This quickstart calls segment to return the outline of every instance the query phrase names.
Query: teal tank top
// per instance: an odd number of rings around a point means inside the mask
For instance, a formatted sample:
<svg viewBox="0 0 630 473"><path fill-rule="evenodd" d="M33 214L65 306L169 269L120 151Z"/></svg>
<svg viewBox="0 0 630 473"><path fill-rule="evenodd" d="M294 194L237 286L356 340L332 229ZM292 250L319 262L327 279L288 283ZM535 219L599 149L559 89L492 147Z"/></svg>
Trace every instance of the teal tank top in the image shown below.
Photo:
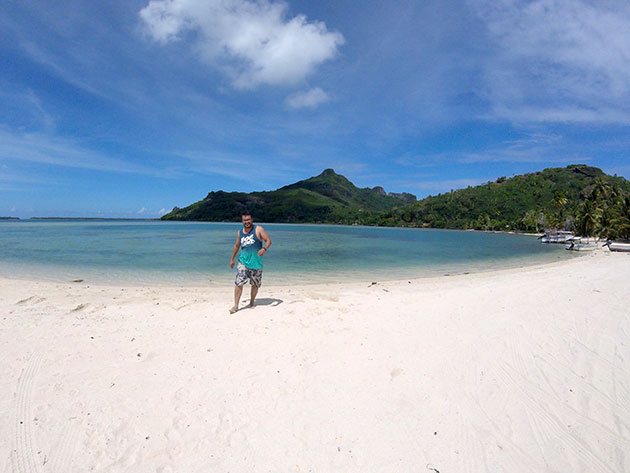
<svg viewBox="0 0 630 473"><path fill-rule="evenodd" d="M263 269L262 258L258 255L258 251L263 247L262 241L256 236L256 225L254 225L251 231L246 234L242 228L239 230L240 244L240 252L238 261L250 269L254 269L256 270Z"/></svg>

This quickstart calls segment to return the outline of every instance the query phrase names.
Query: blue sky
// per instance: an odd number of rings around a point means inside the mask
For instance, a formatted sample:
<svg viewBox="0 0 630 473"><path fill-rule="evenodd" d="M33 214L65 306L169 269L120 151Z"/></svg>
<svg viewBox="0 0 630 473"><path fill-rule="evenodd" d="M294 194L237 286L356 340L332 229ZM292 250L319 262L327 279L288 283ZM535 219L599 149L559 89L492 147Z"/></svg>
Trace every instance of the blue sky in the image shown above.
<svg viewBox="0 0 630 473"><path fill-rule="evenodd" d="M375 1L126 0L53 2L22 0L0 3L0 215L53 216L156 217L176 206L185 206L218 189L243 191L268 190L317 174L330 166L361 187L381 185L388 191L408 191L420 197L516 174L583 162L630 178L630 2L626 0L581 1L577 0Z"/></svg>

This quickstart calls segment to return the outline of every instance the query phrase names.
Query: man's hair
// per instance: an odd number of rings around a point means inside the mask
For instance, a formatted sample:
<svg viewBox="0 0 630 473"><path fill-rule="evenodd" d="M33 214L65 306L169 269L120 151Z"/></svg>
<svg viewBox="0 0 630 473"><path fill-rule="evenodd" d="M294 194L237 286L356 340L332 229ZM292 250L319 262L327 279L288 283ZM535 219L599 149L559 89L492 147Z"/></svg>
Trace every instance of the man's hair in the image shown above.
<svg viewBox="0 0 630 473"><path fill-rule="evenodd" d="M241 212L241 217L246 216L252 216L251 212L249 210L245 210Z"/></svg>

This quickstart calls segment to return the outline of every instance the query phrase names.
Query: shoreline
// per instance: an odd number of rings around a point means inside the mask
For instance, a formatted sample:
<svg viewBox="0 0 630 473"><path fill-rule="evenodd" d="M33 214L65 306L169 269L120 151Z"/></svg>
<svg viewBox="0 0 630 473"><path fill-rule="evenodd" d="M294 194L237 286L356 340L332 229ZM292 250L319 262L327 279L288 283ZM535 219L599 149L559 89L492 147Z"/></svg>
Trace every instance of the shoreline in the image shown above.
<svg viewBox="0 0 630 473"><path fill-rule="evenodd" d="M352 227L379 228L402 229L431 230L465 231L489 233L509 234L531 236L539 236L544 235L544 232L537 233L508 230L489 230L473 229L414 226L399 225L399 226L355 224L312 222L262 222L255 222L261 225L292 225L315 226ZM0 221L19 221L23 222L36 221L40 222L45 221L110 221L153 222L182 223L196 223L213 224L240 225L240 220L230 221L185 220L176 220L157 218L122 218L92 217L0 217Z"/></svg>
<svg viewBox="0 0 630 473"><path fill-rule="evenodd" d="M81 274L82 270L77 269L74 276L70 276L66 279L58 279L52 274L56 271L70 273L74 268L60 267L45 267L36 265L25 274L16 276L6 276L6 264L0 261L0 280L58 284L71 283L88 283L93 286L112 287L122 286L135 287L156 287L164 288L173 287L182 288L186 287L199 288L221 287L233 282L233 271L229 270L221 274L204 273L195 278L185 279L180 283L174 283L159 277L151 278L151 275L165 274L152 271L138 272L139 277L145 275L146 279L129 278L129 272L122 277L110 269L104 274L92 279ZM359 284L373 282L374 277L369 275L382 271L388 276L375 278L383 282L393 283L411 280L423 280L461 275L483 274L558 264L589 256L585 253L574 252L569 256L545 260L509 259L494 260L490 263L481 266L443 267L427 270L426 274L414 274L407 278L397 278L393 276L394 270L376 268L372 271L362 270L350 270L340 271L315 279L298 280L295 284L302 286L349 284L356 280ZM263 281L263 286L277 288L288 284L274 280L281 278L291 280L295 274L290 272L276 272L269 268L273 282L269 284ZM210 279L205 283L199 283L200 279ZM597 252L606 251L600 248ZM183 272L179 274L190 274Z"/></svg>
<svg viewBox="0 0 630 473"><path fill-rule="evenodd" d="M630 457L623 454L630 445L630 321L629 254L596 251L571 259L522 268L391 282L262 286L255 309L243 309L230 317L232 287L135 287L0 279L0 387L0 414L8 421L0 425L0 471L10 471L12 465L39 465L41 471L68 472L287 471L367 472L414 471L426 464L440 471L607 471L630 471Z"/></svg>

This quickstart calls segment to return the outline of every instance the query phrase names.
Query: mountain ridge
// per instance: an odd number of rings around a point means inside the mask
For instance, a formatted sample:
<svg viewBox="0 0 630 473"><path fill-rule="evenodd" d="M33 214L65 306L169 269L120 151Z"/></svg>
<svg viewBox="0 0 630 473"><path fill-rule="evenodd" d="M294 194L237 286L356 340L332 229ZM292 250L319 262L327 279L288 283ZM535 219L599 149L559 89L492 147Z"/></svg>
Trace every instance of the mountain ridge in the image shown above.
<svg viewBox="0 0 630 473"><path fill-rule="evenodd" d="M183 208L176 207L170 212L161 218L165 220L184 220L227 221L240 220L241 211L247 210L253 213L259 221L294 223L326 223L335 222L340 218L344 219L347 212L365 212L369 213L385 211L415 201L416 197L409 193L387 194L382 187L366 188L359 188L345 177L328 168L318 175L284 186L272 191L261 191L249 193L238 192L210 191L204 199Z"/></svg>
<svg viewBox="0 0 630 473"><path fill-rule="evenodd" d="M239 192L211 191L205 198L182 209L176 207L161 219L167 220L238 221L243 210L251 211L257 221L279 223L324 223L514 231L540 231L545 228L580 228L584 231L626 235L630 232L630 182L621 177L607 175L601 169L583 164L574 164L563 168L548 168L540 171L509 177L500 177L489 183L427 197L420 200L408 193L386 193L382 187L358 188L350 180L329 168L318 175L269 191L247 193ZM590 225L580 227L585 218L590 219Z"/></svg>

